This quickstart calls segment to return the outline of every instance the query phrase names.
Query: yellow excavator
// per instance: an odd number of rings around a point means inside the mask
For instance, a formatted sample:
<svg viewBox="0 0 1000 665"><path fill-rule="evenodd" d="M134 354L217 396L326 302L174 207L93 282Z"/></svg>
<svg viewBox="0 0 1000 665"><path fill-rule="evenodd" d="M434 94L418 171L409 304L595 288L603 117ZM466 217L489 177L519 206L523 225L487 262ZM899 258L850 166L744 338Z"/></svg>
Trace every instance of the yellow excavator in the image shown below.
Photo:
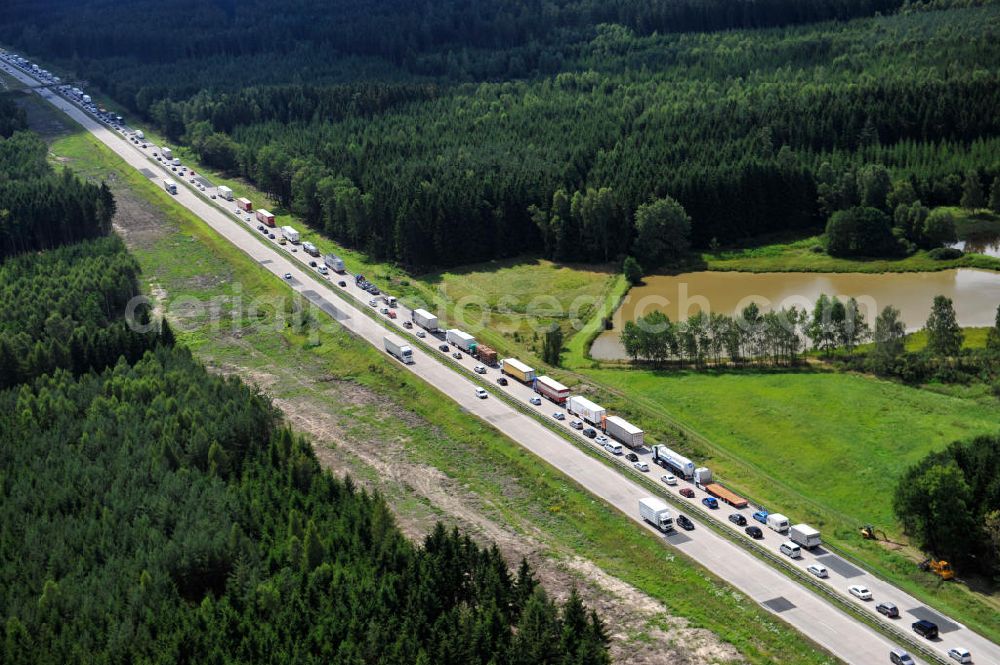
<svg viewBox="0 0 1000 665"><path fill-rule="evenodd" d="M918 564L921 570L932 572L937 575L943 580L952 580L954 577L954 572L949 562L931 558L925 560Z"/></svg>

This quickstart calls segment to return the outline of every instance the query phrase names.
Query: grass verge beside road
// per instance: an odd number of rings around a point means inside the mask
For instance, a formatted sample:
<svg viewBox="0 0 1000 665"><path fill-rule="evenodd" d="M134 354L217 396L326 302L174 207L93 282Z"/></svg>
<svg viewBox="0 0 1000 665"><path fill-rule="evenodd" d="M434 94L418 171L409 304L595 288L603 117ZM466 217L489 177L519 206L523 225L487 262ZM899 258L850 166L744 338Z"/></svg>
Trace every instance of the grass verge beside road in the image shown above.
<svg viewBox="0 0 1000 665"><path fill-rule="evenodd" d="M899 553L860 539L856 528L867 523L875 524L895 540L901 540L891 508L892 492L903 471L930 451L942 448L950 441L1000 429L995 399L963 399L857 375L831 372L666 372L600 369L583 371L595 383L615 387L615 395L597 388L596 395L608 409L635 419L656 441L671 442L711 469L729 486L799 521L809 522L824 532L824 537L892 581L995 640L1000 640L1000 627L996 621L1000 599L995 589L971 589L960 584L943 584L914 565L915 552L904 547ZM675 425L688 430L679 437Z"/></svg>
<svg viewBox="0 0 1000 665"><path fill-rule="evenodd" d="M207 309L179 308L178 337L211 364L234 363L252 374L278 362L304 373L301 386L290 385L289 391L309 391L312 381L342 381L375 394L414 416L409 422L379 417L380 409L332 403L328 408L355 415L352 436L364 437L371 430L400 439L407 455L435 466L461 486L473 492L506 523L523 532L542 531L557 555L576 554L659 600L672 613L687 618L692 625L707 628L735 646L750 663L826 663L835 661L767 612L612 509L592 497L559 472L533 456L398 367L377 350L341 330L320 333L314 342L293 327L273 330L271 318L238 321L215 330L209 327ZM216 301L225 313L226 302L238 294L244 299L289 297L288 289L191 215L174 205L159 188L126 167L87 134L76 134L57 141L51 151L63 162L91 177L120 179L177 228L135 254L171 313L182 295L200 302Z"/></svg>

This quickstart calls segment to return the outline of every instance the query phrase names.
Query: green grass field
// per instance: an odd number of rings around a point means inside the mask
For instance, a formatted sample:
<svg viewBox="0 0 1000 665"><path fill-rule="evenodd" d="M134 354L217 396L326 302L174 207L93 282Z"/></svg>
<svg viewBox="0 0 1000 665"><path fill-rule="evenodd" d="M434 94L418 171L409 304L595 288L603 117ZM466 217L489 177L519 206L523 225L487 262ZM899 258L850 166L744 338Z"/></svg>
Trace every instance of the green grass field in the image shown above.
<svg viewBox="0 0 1000 665"><path fill-rule="evenodd" d="M418 299L435 307L431 311L446 311L448 320L460 327L474 333L480 340L498 349L519 353L534 362L540 354L543 331L554 325L561 327L565 340L573 337L602 309L609 293L615 290L620 278L606 266L567 266L536 258L521 258L469 266L462 269L420 276L413 281L419 290ZM403 300L408 304L420 304L411 297Z"/></svg>
<svg viewBox="0 0 1000 665"><path fill-rule="evenodd" d="M925 272L964 267L992 270L1000 270L1000 259L983 255L969 254L955 260L941 261L929 258L925 250L901 259L852 259L832 257L824 252L812 251L823 242L820 235L783 242L775 242L745 249L724 250L702 253L701 258L707 270L758 272L848 272L871 273L896 272Z"/></svg>
<svg viewBox="0 0 1000 665"><path fill-rule="evenodd" d="M355 419L353 436L391 436L402 441L408 455L438 468L457 484L475 493L500 520L518 530L542 538L554 557L578 555L662 602L671 613L686 618L690 626L706 628L735 646L749 663L833 663L832 659L747 598L675 552L616 511L594 499L559 472L533 456L390 362L382 353L342 331L322 332L312 341L290 327L275 332L269 320L237 319L237 336L230 325L212 329L207 315L183 316L186 325L174 327L178 337L212 366L233 362L249 371L267 371L276 364L293 369L295 378L278 387L289 395L317 391L314 385L340 380L377 393L383 401L410 415L405 422L384 415L384 409L329 402L324 407ZM160 189L127 168L86 134L73 134L52 144L53 157L87 176L118 179L156 208L159 223L172 227L163 237L135 253L143 268L143 279L164 290L168 307L181 295L203 301L239 295L246 299L289 296L288 288L171 201Z"/></svg>

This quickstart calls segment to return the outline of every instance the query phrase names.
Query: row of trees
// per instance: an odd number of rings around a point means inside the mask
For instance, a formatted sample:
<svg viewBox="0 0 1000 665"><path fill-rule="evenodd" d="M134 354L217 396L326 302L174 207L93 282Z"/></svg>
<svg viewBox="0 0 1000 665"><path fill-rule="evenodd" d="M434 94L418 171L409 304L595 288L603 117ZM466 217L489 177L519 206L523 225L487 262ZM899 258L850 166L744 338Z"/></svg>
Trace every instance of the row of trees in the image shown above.
<svg viewBox="0 0 1000 665"><path fill-rule="evenodd" d="M955 442L942 451L931 453L912 467L900 478L894 493L893 506L896 516L920 547L964 570L1000 579L1000 485L995 481L1000 475L1000 436L982 436L966 442Z"/></svg>
<svg viewBox="0 0 1000 665"><path fill-rule="evenodd" d="M655 311L624 324L620 340L632 361L644 360L660 365L671 360L699 367L749 363L784 365L795 364L809 346L828 358L845 351L849 359L863 342L872 341L870 349L851 362L883 374L895 373L898 361L905 352L906 329L897 309L887 305L878 315L873 325L869 324L855 298L844 301L823 294L816 302L811 312L794 307L763 313L756 303L751 303L735 316L714 313L699 312L682 322L672 322L663 312ZM957 321L952 301L944 296L935 296L925 329L927 344L923 355L940 362L953 363L962 353L964 334ZM1000 364L1000 306L998 306L996 326L989 333L985 355Z"/></svg>
<svg viewBox="0 0 1000 665"><path fill-rule="evenodd" d="M29 132L19 131L6 138L0 137L0 259L25 252L57 247L63 244L106 235L110 230L115 208L114 198L105 184L96 185L82 181L66 169L60 174L54 173L47 161L47 146L38 136Z"/></svg>
<svg viewBox="0 0 1000 665"><path fill-rule="evenodd" d="M736 243L751 235L821 226L835 212L858 207L880 209L889 219L870 213L881 250L900 248L885 188L904 182L925 207L961 203L967 173L975 171L983 189L997 177L995 155L1000 146L1000 83L995 72L1000 50L990 30L1000 10L992 6L769 31L734 31L716 34L650 34L666 7L660 3L613 18L618 10L583 10L575 3L522 7L517 20L550 10L581 30L546 32L556 65L535 78L468 83L462 75L444 75L433 86L409 74L374 74L397 65L365 63L363 54L323 58L325 45L300 55L309 81L291 86L281 56L271 63L261 55L301 18L312 0L300 0L257 45L243 8L234 8L224 21L206 21L218 40L197 40L201 27L179 35L170 48L185 46L186 59L170 70L129 38L104 45L89 40L72 66L99 73L120 99L153 119L175 139L189 142L207 162L248 178L293 212L342 243L418 268L476 261L538 251L567 260L618 260L639 250L639 207L673 196L691 220L690 242L695 246ZM814 12L776 0L772 3L699 3L699 25L726 16L724 23L780 7L792 24ZM514 62L530 46L513 40L468 52L447 54L446 59ZM32 24L41 13L58 23L73 15L84 23L100 15L100 32L118 28L107 16L67 7L60 18L29 8L10 25ZM452 42L452 29L421 34L413 58L429 58ZM36 43L38 53L66 53L67 45L50 43L48 27L38 22L38 33L10 37ZM864 3L817 3L817 15L855 13ZM859 251L868 235L850 231L834 251ZM909 221L908 247L936 241ZM373 25L408 13L395 7L367 18ZM347 68L364 81L328 87ZM470 5L445 3L438 11L463 15ZM648 270L670 257L635 258ZM315 25L290 40L308 44ZM337 3L320 14L344 18ZM211 84L195 85L202 71L211 73ZM227 36L236 24L248 29L230 41ZM245 66L235 72L218 52ZM165 18L165 35L176 19ZM210 4L197 12L219 11Z"/></svg>

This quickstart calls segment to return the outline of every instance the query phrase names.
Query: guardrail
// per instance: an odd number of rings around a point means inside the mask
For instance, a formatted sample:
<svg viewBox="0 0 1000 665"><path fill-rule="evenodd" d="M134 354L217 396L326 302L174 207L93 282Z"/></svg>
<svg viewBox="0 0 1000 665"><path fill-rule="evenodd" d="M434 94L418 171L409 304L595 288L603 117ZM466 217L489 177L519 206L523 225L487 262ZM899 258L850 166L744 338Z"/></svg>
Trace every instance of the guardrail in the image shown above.
<svg viewBox="0 0 1000 665"><path fill-rule="evenodd" d="M909 635L893 626L880 621L835 592L754 542L734 532L712 516L699 510L698 519L731 542L777 569L791 579L825 597L832 604L848 613L880 633L905 645L929 661L948 665L948 661L917 642ZM497 392L493 385L460 363L451 363L451 367L486 389L492 395L523 414L530 416L545 427L587 454L625 472L654 495L665 499L677 508L690 506L652 481L648 476L635 470L630 464L592 445L553 423L541 413L526 407L512 396L503 391ZM381 317L353 294L339 289L327 281L320 279L324 286L339 298L347 301L385 329L398 332L397 328ZM237 222L248 233L273 250L282 252L290 259L311 273L308 263L282 246L268 243L243 222L241 217ZM439 351L415 335L408 343L418 346L434 359ZM182 180L181 185L209 200L205 194Z"/></svg>

